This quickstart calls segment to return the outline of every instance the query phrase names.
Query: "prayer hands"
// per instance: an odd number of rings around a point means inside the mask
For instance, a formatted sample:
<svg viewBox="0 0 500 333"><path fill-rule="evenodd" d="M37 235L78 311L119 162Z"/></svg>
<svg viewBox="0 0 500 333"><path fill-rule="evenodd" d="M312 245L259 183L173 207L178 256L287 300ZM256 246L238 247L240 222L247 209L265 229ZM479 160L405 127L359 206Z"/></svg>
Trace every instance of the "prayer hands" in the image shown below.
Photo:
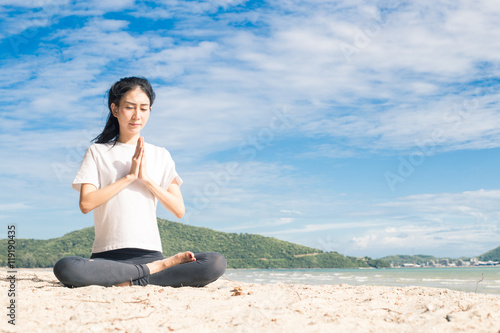
<svg viewBox="0 0 500 333"><path fill-rule="evenodd" d="M144 142L144 138L140 137L137 142L136 150L132 159L132 163L131 167L130 174L134 175L136 179L140 179L141 181L145 181L149 179L147 174L146 167L145 147Z"/></svg>

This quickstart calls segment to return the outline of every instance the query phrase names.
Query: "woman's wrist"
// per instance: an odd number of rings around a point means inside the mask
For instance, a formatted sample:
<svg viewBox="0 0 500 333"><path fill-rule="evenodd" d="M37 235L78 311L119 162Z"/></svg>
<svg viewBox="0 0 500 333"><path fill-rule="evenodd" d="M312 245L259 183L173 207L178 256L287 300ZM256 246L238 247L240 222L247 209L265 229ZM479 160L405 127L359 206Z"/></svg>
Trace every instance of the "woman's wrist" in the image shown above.
<svg viewBox="0 0 500 333"><path fill-rule="evenodd" d="M144 178L140 178L141 182L147 187L151 186L153 182L152 182L151 178L147 177L142 177Z"/></svg>
<svg viewBox="0 0 500 333"><path fill-rule="evenodd" d="M124 178L126 181L130 183L134 181L138 178L135 174L131 173L129 174L127 174Z"/></svg>

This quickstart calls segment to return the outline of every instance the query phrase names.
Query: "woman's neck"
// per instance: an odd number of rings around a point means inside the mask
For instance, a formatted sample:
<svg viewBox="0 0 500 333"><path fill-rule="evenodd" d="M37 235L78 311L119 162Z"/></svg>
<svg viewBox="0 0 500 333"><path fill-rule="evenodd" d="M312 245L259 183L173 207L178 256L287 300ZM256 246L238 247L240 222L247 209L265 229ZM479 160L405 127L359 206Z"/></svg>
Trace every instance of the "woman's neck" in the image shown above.
<svg viewBox="0 0 500 333"><path fill-rule="evenodd" d="M135 145L140 137L140 133L137 134L129 137L120 135L118 136L117 141L118 142L126 144Z"/></svg>

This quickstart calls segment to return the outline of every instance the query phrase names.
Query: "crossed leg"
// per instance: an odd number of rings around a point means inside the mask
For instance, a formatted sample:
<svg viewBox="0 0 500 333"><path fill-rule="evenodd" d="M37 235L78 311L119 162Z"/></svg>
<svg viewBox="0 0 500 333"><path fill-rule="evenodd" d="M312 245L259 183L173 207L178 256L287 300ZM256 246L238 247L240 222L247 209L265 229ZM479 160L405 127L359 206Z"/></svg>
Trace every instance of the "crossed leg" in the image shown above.
<svg viewBox="0 0 500 333"><path fill-rule="evenodd" d="M54 266L54 273L58 279L66 286L71 287L79 287L92 285L109 286L128 286L132 284L132 280L141 282L151 274L157 273L165 270L168 268L185 263L196 261L194 254L188 251L183 253L179 253L171 257L143 264L133 264L98 258L94 259L90 259L78 257L68 257L60 259Z"/></svg>
<svg viewBox="0 0 500 333"><path fill-rule="evenodd" d="M185 251L187 252L177 254L173 256L160 260L154 261L145 265L149 268L149 272L151 275L159 272L171 267L181 264L189 262L196 261L196 259L193 253L189 251ZM128 281L114 285L119 287L128 286L132 285L131 281Z"/></svg>

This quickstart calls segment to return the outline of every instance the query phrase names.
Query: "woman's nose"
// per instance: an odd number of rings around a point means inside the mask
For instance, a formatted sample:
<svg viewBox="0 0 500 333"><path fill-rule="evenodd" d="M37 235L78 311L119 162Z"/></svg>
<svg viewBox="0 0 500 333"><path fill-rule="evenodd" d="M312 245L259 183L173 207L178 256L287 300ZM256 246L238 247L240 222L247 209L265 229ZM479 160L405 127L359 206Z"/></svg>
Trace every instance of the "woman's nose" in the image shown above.
<svg viewBox="0 0 500 333"><path fill-rule="evenodd" d="M140 119L141 115L141 113L140 108L136 108L134 111L134 116L136 119Z"/></svg>

